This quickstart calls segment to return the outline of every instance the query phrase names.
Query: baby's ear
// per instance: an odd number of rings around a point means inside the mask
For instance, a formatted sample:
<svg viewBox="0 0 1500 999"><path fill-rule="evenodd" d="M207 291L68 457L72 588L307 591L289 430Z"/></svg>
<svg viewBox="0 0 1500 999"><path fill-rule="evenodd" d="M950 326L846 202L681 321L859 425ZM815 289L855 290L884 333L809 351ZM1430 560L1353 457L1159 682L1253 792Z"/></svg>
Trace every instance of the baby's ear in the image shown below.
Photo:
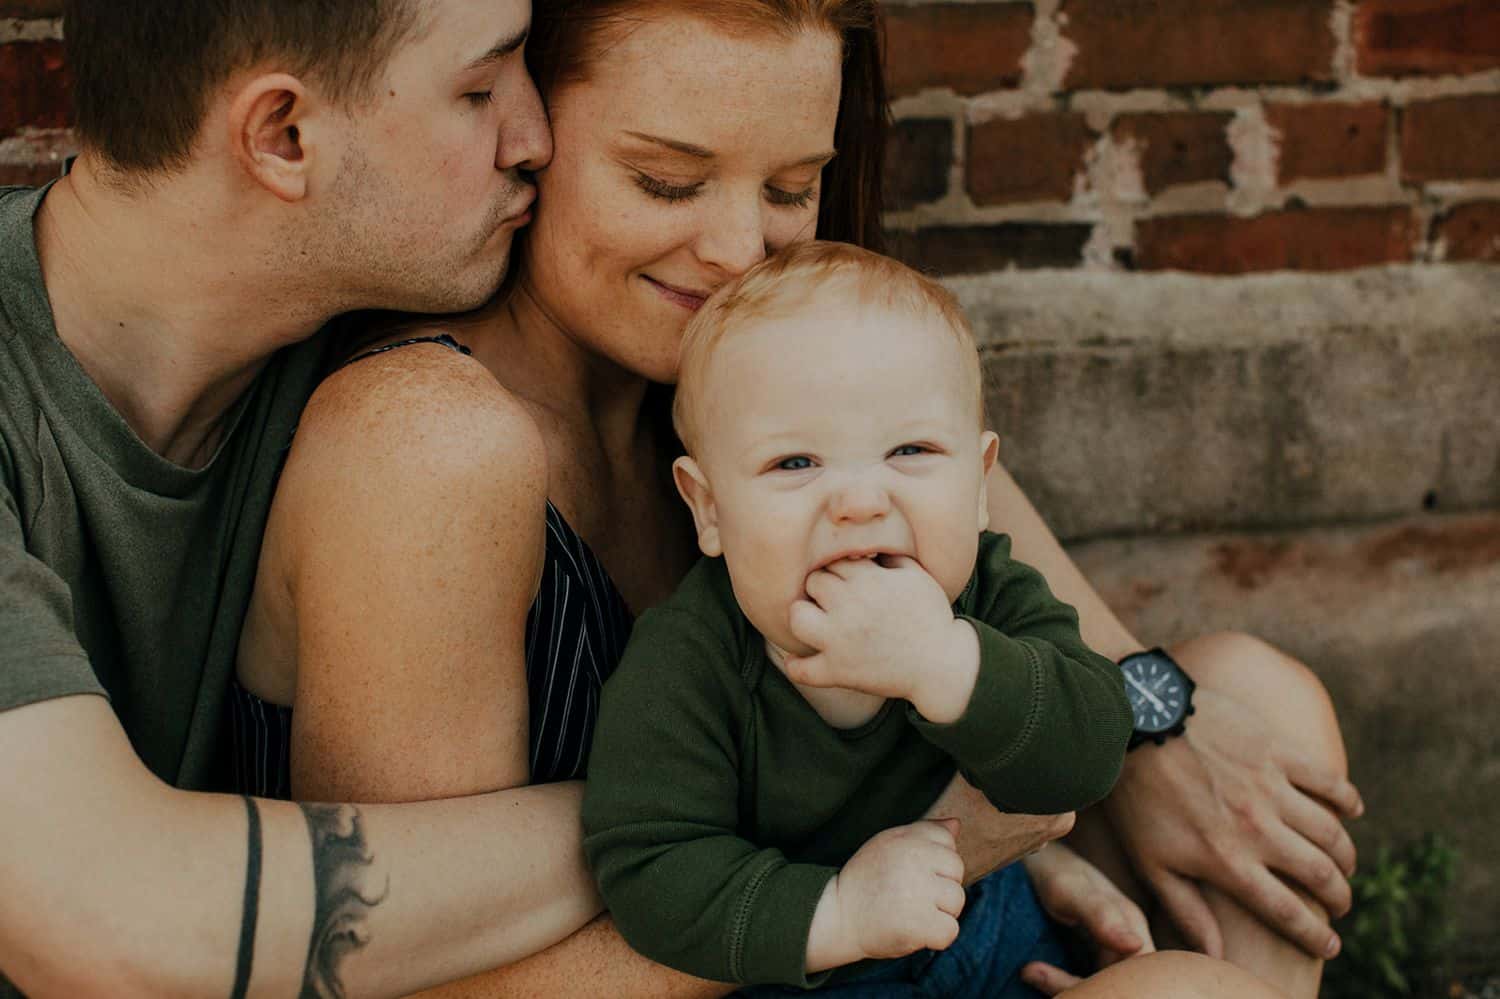
<svg viewBox="0 0 1500 999"><path fill-rule="evenodd" d="M985 431L980 435L982 472L979 494L978 517L978 529L982 531L988 528L990 520L988 506L988 477L997 461L998 451L998 435L992 431Z"/></svg>
<svg viewBox="0 0 1500 999"><path fill-rule="evenodd" d="M673 464L674 481L680 494L691 510L695 523L700 551L706 556L715 557L723 554L717 522L717 511L710 486L701 468L692 457L683 456L676 459Z"/></svg>

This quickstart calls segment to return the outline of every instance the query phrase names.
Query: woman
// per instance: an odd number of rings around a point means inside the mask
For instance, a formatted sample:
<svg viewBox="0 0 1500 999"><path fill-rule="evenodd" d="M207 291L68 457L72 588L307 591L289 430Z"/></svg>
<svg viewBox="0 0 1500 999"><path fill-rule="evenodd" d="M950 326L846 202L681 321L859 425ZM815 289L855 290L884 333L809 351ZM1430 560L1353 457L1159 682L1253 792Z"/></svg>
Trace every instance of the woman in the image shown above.
<svg viewBox="0 0 1500 999"><path fill-rule="evenodd" d="M581 776L598 686L617 660L631 617L667 596L695 557L691 525L668 476L675 449L658 387L674 380L678 336L692 310L717 286L788 243L816 235L877 246L884 115L874 4L868 0L699 0L695 2L575 1L538 4L529 54L554 124L554 162L538 175L539 208L508 290L477 314L389 339L452 333L473 355L425 341L354 360L329 378L308 406L277 495L241 653L242 715L260 741L284 738L263 720L295 701L288 728L290 790L296 797L367 801L441 797ZM1321 689L1297 667L1249 640L1218 637L1178 652L1201 682L1200 721L1177 746L1141 752L1111 803L1117 839L1097 817L1079 830L1123 881L1133 865L1175 908L1210 926L1188 875L1213 880L1212 849L1230 843L1222 803L1205 788L1262 780L1235 802L1265 835L1229 858L1247 887L1282 905L1261 856L1305 884L1338 869L1303 837L1341 832L1323 808L1289 782L1279 761L1297 761L1299 782L1328 797L1346 796L1340 741ZM466 985L481 994L719 995L725 988L685 978L633 956L604 916L547 951ZM1139 909L1093 868L1060 848L1040 854L1031 872L1054 917L1083 925L1110 958L1151 944ZM992 485L993 518L1083 616L1086 637L1106 655L1140 648L1076 572L1004 473ZM1065 831L1057 820L998 816L958 781L934 810L966 817L961 849L976 876ZM1185 955L1124 961L1079 990L1252 995L1257 986L1230 967ZM1318 969L1224 896L1208 895L1236 956L1287 983ZM1259 735L1221 746L1222 720L1248 718L1229 682L1250 668L1255 706L1271 706L1307 748L1272 759ZM577 842L496 844L494 862L526 868L577 856ZM1035 981L1051 991L1073 981L1058 969L1034 968ZM542 807L577 808L564 797Z"/></svg>

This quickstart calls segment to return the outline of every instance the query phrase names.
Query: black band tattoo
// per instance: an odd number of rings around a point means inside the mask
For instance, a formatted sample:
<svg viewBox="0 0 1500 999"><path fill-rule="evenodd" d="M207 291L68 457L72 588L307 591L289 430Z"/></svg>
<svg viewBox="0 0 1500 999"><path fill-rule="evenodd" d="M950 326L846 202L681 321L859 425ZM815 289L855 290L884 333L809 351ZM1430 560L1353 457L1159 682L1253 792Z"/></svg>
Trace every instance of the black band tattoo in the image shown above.
<svg viewBox="0 0 1500 999"><path fill-rule="evenodd" d="M315 912L307 962L299 999L345 999L345 990L339 974L340 964L350 953L366 946L370 942L366 922L369 910L383 902L389 890L388 882L378 895L367 895L365 882L374 859L366 845L361 812L353 805L301 804L312 843L315 890Z"/></svg>
<svg viewBox="0 0 1500 999"><path fill-rule="evenodd" d="M251 975L258 915L262 857L262 836L259 812L254 800L243 795L248 821L247 864L242 911L242 917L234 983L230 999L242 999L246 996Z"/></svg>

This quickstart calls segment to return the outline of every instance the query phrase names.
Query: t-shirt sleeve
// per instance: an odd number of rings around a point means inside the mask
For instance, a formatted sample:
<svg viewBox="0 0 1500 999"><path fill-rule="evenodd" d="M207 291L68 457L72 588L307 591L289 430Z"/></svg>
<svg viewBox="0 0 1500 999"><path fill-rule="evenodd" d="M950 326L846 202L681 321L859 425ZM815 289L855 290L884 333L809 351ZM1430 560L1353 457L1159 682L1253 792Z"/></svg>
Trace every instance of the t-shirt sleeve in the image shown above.
<svg viewBox="0 0 1500 999"><path fill-rule="evenodd" d="M953 723L936 726L912 710L911 719L923 736L955 758L967 779L1003 811L1050 814L1084 808L1107 795L1119 774L1133 722L1119 667L1084 645L1075 609L1054 597L1040 573L1009 557L1009 538L987 534L982 542L974 598L963 616L978 632L982 663L966 713Z"/></svg>
<svg viewBox="0 0 1500 999"><path fill-rule="evenodd" d="M789 862L779 850L759 847L740 836L740 741L748 708L748 691L740 680L733 651L722 635L691 613L663 609L649 612L637 622L622 662L605 687L591 755L583 809L585 850L617 928L633 947L652 960L704 978L735 983L816 985L828 975L805 975L807 941L818 900L837 868Z"/></svg>
<svg viewBox="0 0 1500 999"><path fill-rule="evenodd" d="M71 593L67 585L53 570L26 551L19 511L8 483L0 478L0 711L54 698L77 694L105 694L75 633Z"/></svg>

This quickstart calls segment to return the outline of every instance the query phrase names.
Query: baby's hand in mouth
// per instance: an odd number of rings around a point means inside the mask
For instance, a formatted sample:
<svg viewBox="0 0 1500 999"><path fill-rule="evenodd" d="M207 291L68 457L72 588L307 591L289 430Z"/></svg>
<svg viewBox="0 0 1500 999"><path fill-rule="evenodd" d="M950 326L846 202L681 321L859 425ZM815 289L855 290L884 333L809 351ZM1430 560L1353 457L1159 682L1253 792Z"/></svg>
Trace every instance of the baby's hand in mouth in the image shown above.
<svg viewBox="0 0 1500 999"><path fill-rule="evenodd" d="M902 555L879 555L842 559L808 574L805 599L792 604L789 621L792 636L818 652L807 657L789 657L785 668L793 680L813 686L841 686L883 696L912 700L917 697L934 661L964 654L976 643L972 629L955 618L945 592L915 559Z"/></svg>

